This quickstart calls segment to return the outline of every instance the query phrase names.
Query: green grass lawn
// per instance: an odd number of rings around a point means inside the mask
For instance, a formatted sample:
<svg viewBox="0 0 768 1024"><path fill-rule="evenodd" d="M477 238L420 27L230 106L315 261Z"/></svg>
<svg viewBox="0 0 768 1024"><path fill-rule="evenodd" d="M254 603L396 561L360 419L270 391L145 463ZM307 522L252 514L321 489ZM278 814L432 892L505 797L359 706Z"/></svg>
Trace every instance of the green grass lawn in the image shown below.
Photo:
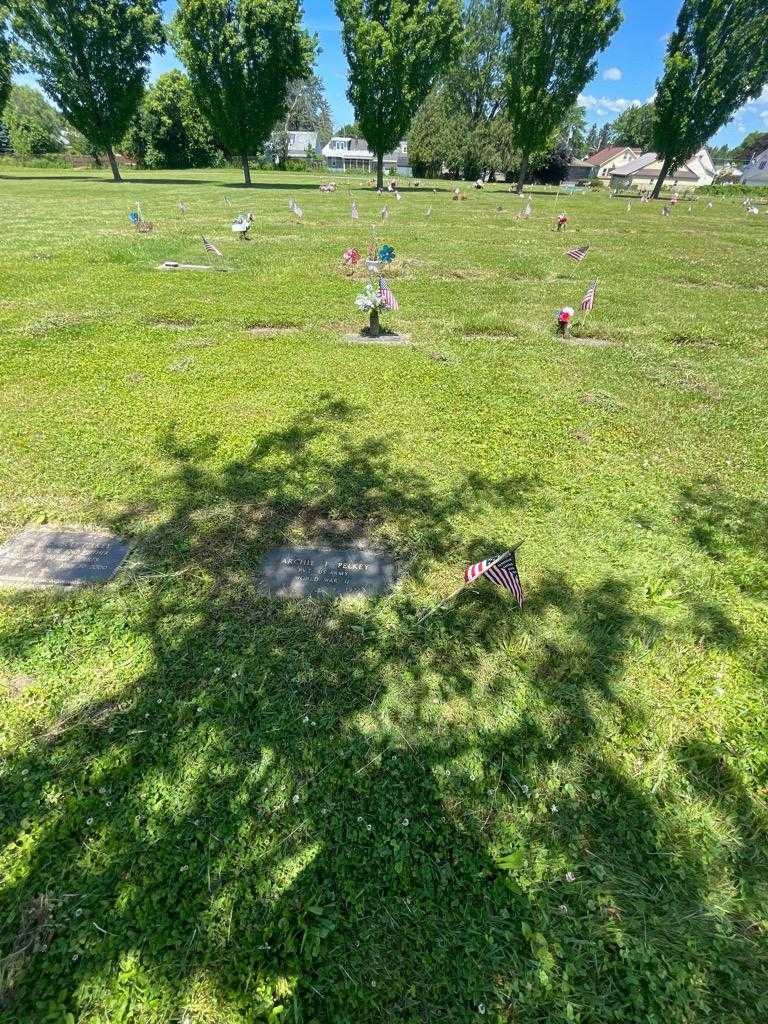
<svg viewBox="0 0 768 1024"><path fill-rule="evenodd" d="M667 220L657 204L534 193L531 221L503 185L451 202L449 183L405 192L382 224L382 198L352 179L325 197L310 176L264 174L245 192L233 172L136 172L120 187L90 173L4 171L0 176L0 542L28 523L99 525L136 541L128 564L110 585L69 593L3 591L0 607L0 1022L383 1024L586 1022L762 1024L768 1019L768 644L767 213L751 217L734 201L681 203ZM394 593L382 599L282 603L259 595L255 576L264 550L278 543L346 542L353 537L394 552L408 568ZM365 323L353 303L366 275L345 276L341 251L389 241L398 255L387 280L402 306L384 322L411 335L412 347L351 344L345 336ZM486 582L419 625L416 619L459 584L465 564L525 539L518 561L527 599L524 611ZM554 310L578 303L592 278L599 278L596 308L570 345L554 337ZM202 233L221 246L229 273L164 273L153 268L166 258L203 263ZM250 244L230 236L231 216L252 209L256 220ZM155 231L139 236L126 216L137 199ZM574 244L592 246L581 266L563 255ZM565 237L552 231L559 208L571 216ZM292 197L305 209L301 223L287 209Z"/></svg>

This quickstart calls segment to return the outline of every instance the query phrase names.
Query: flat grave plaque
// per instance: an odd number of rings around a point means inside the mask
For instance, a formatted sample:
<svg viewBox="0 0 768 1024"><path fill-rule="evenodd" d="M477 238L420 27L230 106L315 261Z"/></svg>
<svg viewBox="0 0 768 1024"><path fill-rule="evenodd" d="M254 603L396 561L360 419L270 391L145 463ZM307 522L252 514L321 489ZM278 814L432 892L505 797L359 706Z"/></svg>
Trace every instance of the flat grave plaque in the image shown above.
<svg viewBox="0 0 768 1024"><path fill-rule="evenodd" d="M301 598L323 596L362 596L384 593L393 588L396 576L394 560L388 555L362 547L337 548L299 547L278 547L266 553L262 566L261 589L272 596L290 598Z"/></svg>
<svg viewBox="0 0 768 1024"><path fill-rule="evenodd" d="M88 531L30 527L11 538L0 547L0 585L24 588L55 586L71 587L100 582L110 579L124 560L130 548L129 543L111 534Z"/></svg>

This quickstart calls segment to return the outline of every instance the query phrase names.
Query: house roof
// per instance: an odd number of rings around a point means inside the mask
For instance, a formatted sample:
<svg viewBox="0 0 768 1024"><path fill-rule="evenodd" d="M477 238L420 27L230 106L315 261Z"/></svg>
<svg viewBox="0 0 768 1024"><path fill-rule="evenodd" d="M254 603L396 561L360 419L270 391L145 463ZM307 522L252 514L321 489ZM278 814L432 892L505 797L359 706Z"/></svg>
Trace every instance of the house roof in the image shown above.
<svg viewBox="0 0 768 1024"><path fill-rule="evenodd" d="M593 166L599 166L608 161L625 152L629 152L640 156L639 151L631 147L625 146L613 146L604 148L593 154L585 158L587 162Z"/></svg>
<svg viewBox="0 0 768 1024"><path fill-rule="evenodd" d="M595 165L587 158L582 159L578 158L574 158L569 162L569 166L575 168L591 168Z"/></svg>
<svg viewBox="0 0 768 1024"><path fill-rule="evenodd" d="M349 159L366 159L371 160L375 159L375 155L369 148L366 139L335 136L322 148L323 155L343 157ZM408 166L407 152L401 148L402 142L395 151L385 154L384 158L387 163L397 162L399 166ZM332 143L346 143L343 147L335 148Z"/></svg>

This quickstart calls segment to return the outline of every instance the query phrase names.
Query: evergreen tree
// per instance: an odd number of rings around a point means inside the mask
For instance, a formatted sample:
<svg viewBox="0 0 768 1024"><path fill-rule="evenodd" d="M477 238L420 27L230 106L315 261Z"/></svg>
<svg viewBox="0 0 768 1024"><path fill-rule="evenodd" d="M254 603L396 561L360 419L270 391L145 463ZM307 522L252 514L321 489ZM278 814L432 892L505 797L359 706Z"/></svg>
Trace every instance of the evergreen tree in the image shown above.
<svg viewBox="0 0 768 1024"><path fill-rule="evenodd" d="M588 155L598 151L599 145L599 133L597 125L593 123L590 127L586 139L586 151Z"/></svg>
<svg viewBox="0 0 768 1024"><path fill-rule="evenodd" d="M765 0L683 0L675 29L668 42L663 75L657 83L655 107L654 135L655 149L664 162L652 194L657 198L667 175L704 145L746 101L759 95L768 78L768 5Z"/></svg>
<svg viewBox="0 0 768 1024"><path fill-rule="evenodd" d="M335 0L337 12L342 22L342 38L349 66L349 98L355 110L356 118L371 150L377 155L377 187L383 187L383 157L404 137L415 114L456 49L459 20L458 0L399 0L398 4L384 0Z"/></svg>
<svg viewBox="0 0 768 1024"><path fill-rule="evenodd" d="M251 184L249 158L261 150L286 108L289 83L310 76L315 44L301 27L301 9L299 0L180 0L171 29L174 48L187 69L196 100L222 147L240 157L246 186Z"/></svg>
<svg viewBox="0 0 768 1024"><path fill-rule="evenodd" d="M516 144L522 155L517 191L522 192L531 156L548 148L554 134L581 91L596 71L595 55L605 48L621 22L618 0L509 0L511 43L506 56L507 67L506 88L508 109Z"/></svg>
<svg viewBox="0 0 768 1024"><path fill-rule="evenodd" d="M43 88L70 122L96 147L106 151L115 181L121 180L113 148L124 133L140 102L145 86L151 53L161 49L164 40L158 0L80 0L76 3L57 0L15 0L14 28L22 46L22 59L38 77Z"/></svg>

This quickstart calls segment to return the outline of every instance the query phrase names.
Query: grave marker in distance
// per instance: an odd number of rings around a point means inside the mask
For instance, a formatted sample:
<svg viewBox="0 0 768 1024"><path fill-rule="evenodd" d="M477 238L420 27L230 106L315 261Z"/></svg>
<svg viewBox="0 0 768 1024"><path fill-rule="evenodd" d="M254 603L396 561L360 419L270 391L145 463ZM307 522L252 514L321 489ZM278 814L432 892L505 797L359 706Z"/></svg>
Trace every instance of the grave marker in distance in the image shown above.
<svg viewBox="0 0 768 1024"><path fill-rule="evenodd" d="M111 578L124 560L130 548L130 543L108 533L81 530L29 527L0 546L0 585L24 588L55 586L72 587L105 581Z"/></svg>

